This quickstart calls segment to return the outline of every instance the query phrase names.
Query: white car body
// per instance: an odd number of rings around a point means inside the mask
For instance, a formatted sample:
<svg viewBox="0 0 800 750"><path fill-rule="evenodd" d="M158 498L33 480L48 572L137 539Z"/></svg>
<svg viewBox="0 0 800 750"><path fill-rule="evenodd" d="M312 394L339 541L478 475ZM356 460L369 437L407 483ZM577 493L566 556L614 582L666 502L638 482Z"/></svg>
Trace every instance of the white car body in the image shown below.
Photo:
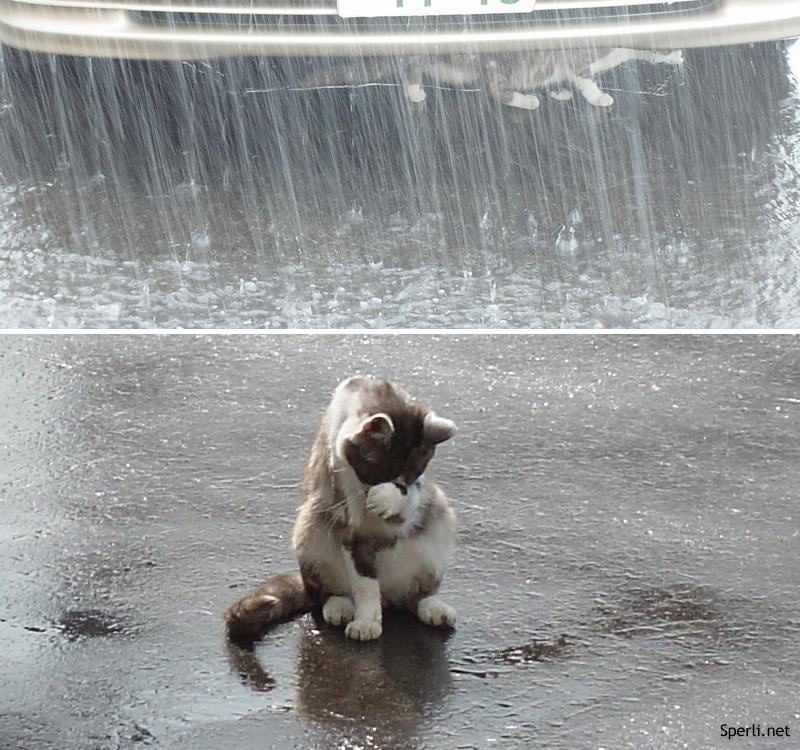
<svg viewBox="0 0 800 750"><path fill-rule="evenodd" d="M131 59L184 60L233 56L348 56L494 52L532 48L564 48L582 46L670 49L770 41L800 36L800 0L537 0L532 12L483 15L440 15L420 17L343 18L335 0L0 0L0 43L35 52ZM516 0L498 0L510 7ZM467 4L489 0L463 0ZM432 6L437 0L423 0Z"/></svg>

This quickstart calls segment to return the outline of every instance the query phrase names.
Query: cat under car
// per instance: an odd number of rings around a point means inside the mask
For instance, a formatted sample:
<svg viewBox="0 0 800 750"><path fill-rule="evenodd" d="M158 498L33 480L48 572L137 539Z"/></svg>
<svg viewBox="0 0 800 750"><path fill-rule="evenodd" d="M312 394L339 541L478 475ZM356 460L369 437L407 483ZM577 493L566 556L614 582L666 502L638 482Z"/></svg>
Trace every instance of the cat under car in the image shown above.
<svg viewBox="0 0 800 750"><path fill-rule="evenodd" d="M320 605L325 621L334 626L343 626L348 638L365 641L381 636L383 606L409 610L428 626L454 627L457 612L437 595L439 586L455 546L457 519L444 491L425 473L438 445L450 439L457 431L453 422L434 413L390 381L356 376L342 382L336 389L321 422L304 471L301 502L291 538L300 570L275 576L229 608L225 617L230 638L238 642L254 640L271 624Z"/></svg>
<svg viewBox="0 0 800 750"><path fill-rule="evenodd" d="M654 65L663 64L679 67L684 63L683 51L663 52L622 48L590 48L558 50L532 50L479 55L451 55L397 59L387 58L366 58L320 69L304 79L300 86L311 88L346 86L360 86L400 77L406 97L412 103L422 103L426 100L425 83L430 82L438 86L456 87L477 86L485 88L489 96L510 107L531 110L539 108L540 100L534 91L545 89L551 98L560 101L571 100L575 89L593 106L606 107L613 105L613 97L601 89L594 79L598 75L630 61L639 61Z"/></svg>

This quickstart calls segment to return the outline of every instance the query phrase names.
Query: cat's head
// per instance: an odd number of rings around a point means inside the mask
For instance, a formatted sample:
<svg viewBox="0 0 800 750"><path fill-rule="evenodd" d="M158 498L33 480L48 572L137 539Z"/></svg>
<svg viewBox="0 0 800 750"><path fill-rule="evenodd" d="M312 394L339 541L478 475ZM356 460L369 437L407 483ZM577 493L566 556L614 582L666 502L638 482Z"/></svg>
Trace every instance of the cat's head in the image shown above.
<svg viewBox="0 0 800 750"><path fill-rule="evenodd" d="M371 486L392 481L401 488L414 484L424 472L434 455L436 446L452 437L456 431L455 424L450 420L440 417L424 406L407 398L404 393L385 381L371 381L379 386L369 389L362 400L366 413L361 417L356 429L344 440L343 455L362 483Z"/></svg>

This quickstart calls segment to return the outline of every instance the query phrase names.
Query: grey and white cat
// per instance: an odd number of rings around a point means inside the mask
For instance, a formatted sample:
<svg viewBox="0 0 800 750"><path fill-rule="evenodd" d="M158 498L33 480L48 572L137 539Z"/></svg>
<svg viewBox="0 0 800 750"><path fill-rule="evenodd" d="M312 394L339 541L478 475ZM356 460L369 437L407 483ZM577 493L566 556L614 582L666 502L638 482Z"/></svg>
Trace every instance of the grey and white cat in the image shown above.
<svg viewBox="0 0 800 750"><path fill-rule="evenodd" d="M508 106L530 110L538 109L540 100L532 91L546 87L552 99L566 101L572 98L572 91L564 85L575 87L591 105L602 107L612 106L614 99L597 85L594 76L632 60L681 66L684 61L682 50L667 53L621 48L581 49L504 52L492 55L448 55L431 58L413 58L398 62L387 58L370 58L321 70L305 79L303 85L309 87L348 85L364 85L393 77L400 70L406 96L410 102L421 103L427 98L422 81L429 80L438 85L451 86L486 85L489 95Z"/></svg>
<svg viewBox="0 0 800 750"><path fill-rule="evenodd" d="M339 384L322 419L305 469L302 487L303 498L295 524L292 540L300 571L276 576L229 608L225 616L231 637L239 641L256 637L268 624L321 604L325 622L344 627L347 637L369 641L382 635L382 606L410 609L427 625L453 627L457 613L436 595L455 544L456 518L444 492L424 473L438 445L455 435L455 425L416 401L393 382L356 376Z"/></svg>

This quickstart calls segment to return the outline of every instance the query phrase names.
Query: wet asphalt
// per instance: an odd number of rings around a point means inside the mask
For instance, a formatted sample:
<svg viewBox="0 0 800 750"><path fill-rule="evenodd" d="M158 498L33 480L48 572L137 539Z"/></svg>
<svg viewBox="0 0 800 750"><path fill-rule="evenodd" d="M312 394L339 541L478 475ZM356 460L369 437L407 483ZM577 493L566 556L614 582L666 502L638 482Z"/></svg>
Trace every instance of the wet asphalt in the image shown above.
<svg viewBox="0 0 800 750"><path fill-rule="evenodd" d="M546 101L534 114L497 107L477 91L432 91L424 107L407 106L396 86L336 91L296 91L310 61L231 60L218 63L150 64L46 60L30 71L6 59L0 84L0 324L25 327L692 327L790 327L800 325L800 199L797 192L800 136L797 78L800 48L761 47L692 51L683 72L629 64L602 80L617 100L609 110Z"/></svg>
<svg viewBox="0 0 800 750"><path fill-rule="evenodd" d="M789 748L794 739L721 738L720 724L783 726L800 733L800 600L798 596L800 343L796 338L708 337L73 337L0 338L0 745L4 748L419 748ZM231 647L224 638L221 613L246 588L293 565L289 538L302 462L331 389L353 371L389 375L459 424L459 435L436 454L435 472L460 513L460 545L442 592L459 611L459 627L449 637L403 616L390 617L380 642L355 644L311 614L274 628L252 651Z"/></svg>

